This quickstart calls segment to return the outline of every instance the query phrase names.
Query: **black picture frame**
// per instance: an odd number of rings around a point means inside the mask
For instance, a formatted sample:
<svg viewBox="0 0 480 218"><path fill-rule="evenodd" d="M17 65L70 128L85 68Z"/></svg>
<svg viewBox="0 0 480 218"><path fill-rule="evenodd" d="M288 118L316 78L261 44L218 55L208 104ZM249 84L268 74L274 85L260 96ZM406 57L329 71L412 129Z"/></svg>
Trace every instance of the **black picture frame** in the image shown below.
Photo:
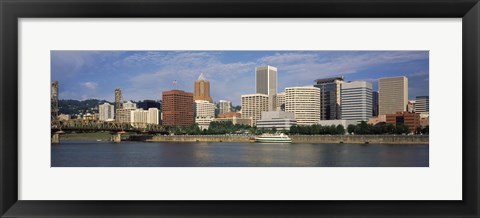
<svg viewBox="0 0 480 218"><path fill-rule="evenodd" d="M0 0L1 29L0 118L0 217L199 217L308 217L312 216L333 217L345 216L360 217L380 216L385 217L479 217L479 155L478 142L479 97L480 7L478 0L294 0L147 0L140 1L130 0L109 1L74 0ZM211 17L216 18L235 17L304 18L319 17L420 18L462 18L463 56L462 89L463 109L463 201L457 201L18 201L18 194L18 91L18 18L133 18L135 17Z"/></svg>

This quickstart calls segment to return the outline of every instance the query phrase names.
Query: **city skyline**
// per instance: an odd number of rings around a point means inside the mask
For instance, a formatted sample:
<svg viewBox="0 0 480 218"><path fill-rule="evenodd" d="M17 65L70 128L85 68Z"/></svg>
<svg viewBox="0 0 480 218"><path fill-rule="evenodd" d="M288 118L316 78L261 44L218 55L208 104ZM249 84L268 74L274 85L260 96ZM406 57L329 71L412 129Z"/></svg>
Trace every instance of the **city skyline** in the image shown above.
<svg viewBox="0 0 480 218"><path fill-rule="evenodd" d="M255 93L255 68L259 66L270 65L278 68L278 85L277 92L283 92L286 87L297 86L313 86L316 79L338 76L345 76L345 81L364 80L371 82L374 90L378 90L377 79L383 77L405 76L409 78L409 99L413 99L417 96L428 96L428 62L429 56L427 51L154 51L51 51L52 80L58 80L61 85L59 95L60 99L68 99L81 100L95 98L114 102L114 88L121 88L123 93L123 100L130 100L161 99L161 92L176 89L193 92L194 82L202 72L210 82L211 95L214 101L229 100L235 105L241 105L241 95Z"/></svg>

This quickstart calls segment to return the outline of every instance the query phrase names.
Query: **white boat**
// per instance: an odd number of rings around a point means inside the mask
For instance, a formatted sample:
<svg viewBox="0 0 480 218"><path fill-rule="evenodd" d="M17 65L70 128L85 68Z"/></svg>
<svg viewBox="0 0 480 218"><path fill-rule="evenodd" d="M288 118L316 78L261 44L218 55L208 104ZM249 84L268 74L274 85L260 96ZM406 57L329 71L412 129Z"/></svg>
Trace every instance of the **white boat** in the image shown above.
<svg viewBox="0 0 480 218"><path fill-rule="evenodd" d="M288 136L282 133L280 134L263 134L260 136L255 138L255 142L268 143L291 143L292 141Z"/></svg>

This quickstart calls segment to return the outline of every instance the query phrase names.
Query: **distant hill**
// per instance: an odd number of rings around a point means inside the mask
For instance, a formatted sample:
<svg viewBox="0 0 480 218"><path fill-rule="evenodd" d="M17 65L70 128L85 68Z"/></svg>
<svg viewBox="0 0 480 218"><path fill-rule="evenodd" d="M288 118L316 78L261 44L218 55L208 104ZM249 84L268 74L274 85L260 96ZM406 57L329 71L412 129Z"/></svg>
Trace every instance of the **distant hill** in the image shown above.
<svg viewBox="0 0 480 218"><path fill-rule="evenodd" d="M89 113L98 113L98 105L106 102L111 104L113 103L104 100L92 99L82 100L84 101L74 100L59 100L59 114L69 114L73 116Z"/></svg>

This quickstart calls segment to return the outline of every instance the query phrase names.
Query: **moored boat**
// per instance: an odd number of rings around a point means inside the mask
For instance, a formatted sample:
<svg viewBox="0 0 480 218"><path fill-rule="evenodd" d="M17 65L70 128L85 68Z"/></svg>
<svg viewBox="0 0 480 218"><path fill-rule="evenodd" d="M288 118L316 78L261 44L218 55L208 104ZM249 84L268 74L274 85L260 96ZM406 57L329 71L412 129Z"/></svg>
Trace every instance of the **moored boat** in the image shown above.
<svg viewBox="0 0 480 218"><path fill-rule="evenodd" d="M268 143L290 143L293 141L288 136L282 133L280 134L263 134L260 136L255 138L255 142Z"/></svg>

